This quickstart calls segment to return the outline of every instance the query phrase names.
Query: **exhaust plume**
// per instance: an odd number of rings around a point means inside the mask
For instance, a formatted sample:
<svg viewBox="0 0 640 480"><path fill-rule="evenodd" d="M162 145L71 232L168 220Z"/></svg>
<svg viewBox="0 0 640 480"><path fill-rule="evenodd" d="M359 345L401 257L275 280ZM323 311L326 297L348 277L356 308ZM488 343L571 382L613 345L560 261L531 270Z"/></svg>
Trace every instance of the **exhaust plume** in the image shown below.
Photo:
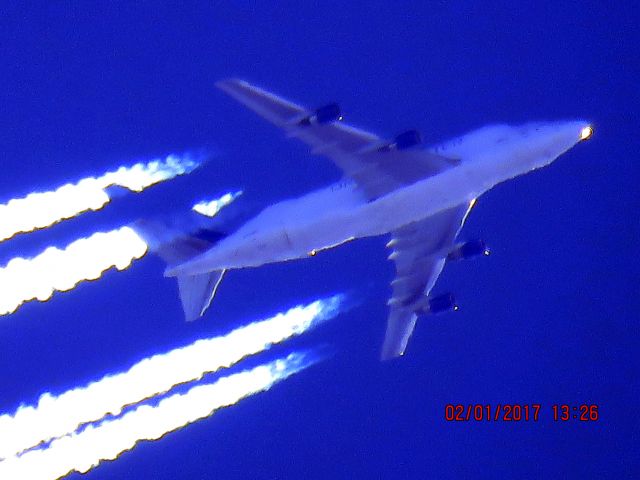
<svg viewBox="0 0 640 480"><path fill-rule="evenodd" d="M215 383L195 386L184 394L174 394L160 401L156 406L142 405L115 419L110 419L55 440L47 448L31 450L18 457L12 457L0 463L0 478L10 479L51 480L60 478L74 471L85 473L103 461L116 459L121 453L133 449L139 441L159 439L166 434L180 429L200 419L209 417L219 409L234 405L244 398L269 389L276 383L285 379L311 365L316 360L300 353L293 353L286 357L248 370L219 379Z"/></svg>
<svg viewBox="0 0 640 480"><path fill-rule="evenodd" d="M74 431L83 424L99 420L108 415L119 415L123 408L167 392L178 385L200 379L205 374L231 366L248 356L259 353L294 336L299 335L321 322L337 315L342 301L342 296L338 295L302 306L298 306L265 320L255 322L237 329L224 336L199 340L190 345L144 359L124 373L108 376L85 387L74 389L56 397L47 393L41 396L37 406L21 406L14 415L0 415L0 458L8 458L40 444Z"/></svg>
<svg viewBox="0 0 640 480"><path fill-rule="evenodd" d="M85 211L100 209L110 202L110 196L104 189L116 185L138 193L152 185L192 171L199 165L199 161L191 158L188 154L183 157L169 155L166 159L152 161L145 164L139 163L131 167L121 167L115 171L107 173L99 177L88 177L74 184L67 184L54 191L32 193L23 198L10 200L7 204L0 204L0 241L8 239L18 233L27 232L50 226L62 220L74 217Z"/></svg>

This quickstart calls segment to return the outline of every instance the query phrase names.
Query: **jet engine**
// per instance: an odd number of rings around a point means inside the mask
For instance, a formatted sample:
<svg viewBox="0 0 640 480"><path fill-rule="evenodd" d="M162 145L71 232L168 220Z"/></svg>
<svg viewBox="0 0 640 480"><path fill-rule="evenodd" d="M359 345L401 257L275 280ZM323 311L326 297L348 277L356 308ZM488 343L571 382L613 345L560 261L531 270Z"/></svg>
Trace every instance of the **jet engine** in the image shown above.
<svg viewBox="0 0 640 480"><path fill-rule="evenodd" d="M314 113L304 118L298 122L298 126L308 126L316 124L326 124L338 120L342 120L341 110L337 103L332 103L316 109Z"/></svg>
<svg viewBox="0 0 640 480"><path fill-rule="evenodd" d="M490 252L483 240L475 240L463 243L457 245L448 253L447 258L449 260L456 260L465 259L480 255L488 256Z"/></svg>
<svg viewBox="0 0 640 480"><path fill-rule="evenodd" d="M459 308L456 302L455 298L452 293L448 293L429 298L427 303L424 308L425 313L431 313L435 314L447 311L455 311Z"/></svg>
<svg viewBox="0 0 640 480"><path fill-rule="evenodd" d="M402 150L407 149L422 143L422 137L420 133L416 130L408 130L402 133L401 133L394 138L393 142L387 144L377 149L382 152L396 150Z"/></svg>

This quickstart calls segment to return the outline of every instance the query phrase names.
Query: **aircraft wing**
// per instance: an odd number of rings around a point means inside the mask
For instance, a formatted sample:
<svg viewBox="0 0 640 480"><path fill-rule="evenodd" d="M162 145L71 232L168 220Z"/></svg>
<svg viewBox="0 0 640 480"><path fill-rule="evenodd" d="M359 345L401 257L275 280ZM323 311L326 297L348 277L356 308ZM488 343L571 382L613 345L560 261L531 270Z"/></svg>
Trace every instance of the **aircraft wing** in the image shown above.
<svg viewBox="0 0 640 480"><path fill-rule="evenodd" d="M229 79L216 83L220 89L281 129L290 137L297 138L311 147L314 154L322 154L330 159L360 187L369 200L375 199L399 188L437 174L458 164L458 160L445 157L424 149L410 147L412 135L406 136L410 141L401 146L402 134L389 141L343 122L338 107L333 104L314 110L299 105L238 79ZM392 358L403 354L416 323L418 307L429 294L444 266L447 255L470 209L470 204L464 204L395 231L389 246L394 246L394 252L390 257L395 261L397 274L394 282L387 328L382 353L382 359ZM330 111L329 120L319 121L320 113Z"/></svg>
<svg viewBox="0 0 640 480"><path fill-rule="evenodd" d="M444 157L424 149L416 148L399 148L373 134L346 124L338 120L321 123L307 121L316 111L305 108L241 80L231 79L220 81L215 85L235 99L285 131L288 136L297 138L312 147L312 153L324 155L329 158L349 177L353 179L369 199L375 199L401 187L436 174L457 164L457 160Z"/></svg>
<svg viewBox="0 0 640 480"><path fill-rule="evenodd" d="M403 355L417 320L416 305L428 296L445 264L447 255L454 243L457 235L462 227L472 205L466 203L395 231L388 245L393 251L389 258L395 262L396 276L392 283L392 296L389 302L390 308L386 332L381 355L383 360Z"/></svg>

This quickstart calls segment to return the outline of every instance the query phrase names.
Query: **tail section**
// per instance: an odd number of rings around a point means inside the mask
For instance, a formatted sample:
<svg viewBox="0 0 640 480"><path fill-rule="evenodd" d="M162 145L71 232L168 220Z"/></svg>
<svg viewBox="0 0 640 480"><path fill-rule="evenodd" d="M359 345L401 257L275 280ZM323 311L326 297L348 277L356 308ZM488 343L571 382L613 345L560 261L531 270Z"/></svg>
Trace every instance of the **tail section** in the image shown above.
<svg viewBox="0 0 640 480"><path fill-rule="evenodd" d="M218 232L202 228L194 233L189 233L160 221L154 220L139 220L130 225L145 241L151 251L159 256L170 266L177 265L205 252L226 235ZM177 277L180 297L186 321L191 321L195 320L203 315L210 305L222 280L226 270L220 270L197 275L183 275Z"/></svg>

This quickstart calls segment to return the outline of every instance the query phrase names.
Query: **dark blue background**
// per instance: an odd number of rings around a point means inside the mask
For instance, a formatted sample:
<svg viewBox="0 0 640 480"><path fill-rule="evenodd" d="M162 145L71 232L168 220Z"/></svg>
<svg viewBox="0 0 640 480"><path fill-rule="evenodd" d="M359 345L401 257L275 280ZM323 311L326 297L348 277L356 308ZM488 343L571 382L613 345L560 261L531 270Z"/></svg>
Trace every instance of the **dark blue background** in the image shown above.
<svg viewBox="0 0 640 480"><path fill-rule="evenodd" d="M105 210L0 244L1 264L16 255L31 256L49 245L63 246L79 236L119 226L142 214L183 209L200 198L243 187L247 202L263 202L296 195L340 177L336 169L217 91L212 84L228 76L242 77L311 107L339 100L349 122L385 136L418 127L432 144L489 123L574 118L593 120L594 139L577 146L550 167L495 188L478 201L462 237L487 239L494 254L486 260L449 265L434 291L456 291L462 311L420 322L404 360L382 364L377 360L386 320L386 305L393 266L385 260L384 238L362 240L308 260L230 273L205 320L185 325L172 281L162 278L162 262L149 256L124 273L113 272L44 303L33 302L0 320L0 411L11 412L22 402L33 403L44 390L57 393L124 369L145 356L171 349L329 293L353 290L362 304L329 324L262 357L267 359L291 349L333 344L336 356L272 389L154 443L146 443L91 472L86 478L633 478L640 473L638 405L639 209L638 183L640 46L637 2L187 2L31 3L27 6L4 5L0 21L0 143L2 150L1 203L141 159L199 148L213 152L212 161L194 174L115 201ZM539 423L445 423L443 406L448 403L542 403ZM553 403L600 405L598 423L553 423L550 410Z"/></svg>

